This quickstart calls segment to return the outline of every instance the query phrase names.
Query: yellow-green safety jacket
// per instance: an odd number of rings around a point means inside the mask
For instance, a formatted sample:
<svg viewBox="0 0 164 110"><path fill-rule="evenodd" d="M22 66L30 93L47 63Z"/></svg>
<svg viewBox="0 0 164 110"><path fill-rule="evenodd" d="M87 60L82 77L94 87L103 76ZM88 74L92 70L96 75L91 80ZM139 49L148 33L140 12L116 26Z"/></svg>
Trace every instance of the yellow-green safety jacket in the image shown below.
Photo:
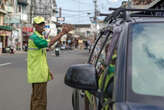
<svg viewBox="0 0 164 110"><path fill-rule="evenodd" d="M51 79L49 72L48 63L47 65L46 51L46 47L48 47L48 43L42 35L35 31L29 38L28 43L28 47L27 64L27 72L28 82L31 83L37 83L46 82Z"/></svg>
<svg viewBox="0 0 164 110"><path fill-rule="evenodd" d="M109 83L109 82L114 75L115 66L116 65L110 64L108 68L108 72L107 77L105 80L105 83L103 91L105 92ZM105 75L104 72L103 72L100 77L98 83L99 81L99 89L101 89L102 88L103 80L105 76L103 75ZM103 108L101 109L103 110L109 110L109 106L107 105ZM105 103L107 101L109 100L106 98L104 98Z"/></svg>
<svg viewBox="0 0 164 110"><path fill-rule="evenodd" d="M107 77L105 81L105 85L103 91L105 92L109 83L109 82L114 75L115 65L110 64L108 68L108 72ZM104 71L100 76L100 77L98 81L98 86L100 90L102 87L104 76ZM94 104L92 99L93 97L93 96L89 91L85 91L85 93L88 99L90 104ZM107 104L104 109L103 107L102 110L108 110L109 108ZM105 101L108 101L108 99L104 98Z"/></svg>

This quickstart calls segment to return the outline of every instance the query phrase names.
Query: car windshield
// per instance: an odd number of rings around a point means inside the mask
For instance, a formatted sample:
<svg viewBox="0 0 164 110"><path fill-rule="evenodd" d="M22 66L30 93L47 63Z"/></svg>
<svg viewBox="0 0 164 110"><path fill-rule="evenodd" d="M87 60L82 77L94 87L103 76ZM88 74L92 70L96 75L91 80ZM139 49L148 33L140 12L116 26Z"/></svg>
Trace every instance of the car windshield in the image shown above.
<svg viewBox="0 0 164 110"><path fill-rule="evenodd" d="M136 23L138 24L134 24L132 30L132 80L132 89L134 93L139 94L157 96L164 96L164 23Z"/></svg>

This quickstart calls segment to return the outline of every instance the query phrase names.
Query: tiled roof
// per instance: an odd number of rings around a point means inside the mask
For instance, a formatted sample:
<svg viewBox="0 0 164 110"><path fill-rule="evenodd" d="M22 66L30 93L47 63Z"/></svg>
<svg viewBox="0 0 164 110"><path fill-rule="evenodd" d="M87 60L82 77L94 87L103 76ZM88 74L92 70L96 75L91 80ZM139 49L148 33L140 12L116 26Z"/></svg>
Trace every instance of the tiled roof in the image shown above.
<svg viewBox="0 0 164 110"><path fill-rule="evenodd" d="M133 5L147 5L156 0L132 0Z"/></svg>
<svg viewBox="0 0 164 110"><path fill-rule="evenodd" d="M160 1L162 0L132 0L132 7L135 8L142 8L147 9L155 5L156 4Z"/></svg>

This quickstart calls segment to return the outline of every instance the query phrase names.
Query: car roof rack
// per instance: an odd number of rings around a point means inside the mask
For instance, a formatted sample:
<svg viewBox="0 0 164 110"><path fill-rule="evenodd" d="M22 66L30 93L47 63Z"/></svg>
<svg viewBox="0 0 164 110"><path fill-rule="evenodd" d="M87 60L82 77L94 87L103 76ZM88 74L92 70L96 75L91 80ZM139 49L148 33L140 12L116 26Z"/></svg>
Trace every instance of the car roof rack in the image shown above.
<svg viewBox="0 0 164 110"><path fill-rule="evenodd" d="M163 12L164 14L164 10L158 9L140 9L126 8L109 8L109 10L111 10L115 11L109 14L100 13L100 16L107 16L104 21L110 23L114 20L116 20L118 18L123 18L123 20L129 20L126 18L131 17L164 17L164 16L154 15L156 14L152 14L146 15L148 14L143 14L140 12L148 12L150 13ZM136 12L134 13L126 14L128 13L126 12ZM137 14L138 13L140 14Z"/></svg>
<svg viewBox="0 0 164 110"><path fill-rule="evenodd" d="M141 11L154 12L164 12L164 10L158 9L140 9L126 8L109 8L109 10L116 10L120 9L124 11Z"/></svg>

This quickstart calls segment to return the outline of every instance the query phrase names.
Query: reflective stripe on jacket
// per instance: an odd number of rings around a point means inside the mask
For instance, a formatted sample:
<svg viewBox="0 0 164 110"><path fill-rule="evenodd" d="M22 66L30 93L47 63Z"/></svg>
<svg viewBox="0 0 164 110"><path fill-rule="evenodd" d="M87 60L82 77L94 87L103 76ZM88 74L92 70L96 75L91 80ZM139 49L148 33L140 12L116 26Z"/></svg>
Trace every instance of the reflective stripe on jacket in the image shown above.
<svg viewBox="0 0 164 110"><path fill-rule="evenodd" d="M34 40L38 38L42 40L44 43L45 41L43 40L45 40L43 36L37 34L39 33L36 32L35 31L33 35L32 35L28 41L28 47L27 64L27 73L28 81L29 83L33 83L48 82L46 81L50 80L49 68L48 67L46 55L46 48L43 47L46 47L45 43L40 45L40 47L35 46L37 45ZM41 47L43 48L40 48Z"/></svg>

